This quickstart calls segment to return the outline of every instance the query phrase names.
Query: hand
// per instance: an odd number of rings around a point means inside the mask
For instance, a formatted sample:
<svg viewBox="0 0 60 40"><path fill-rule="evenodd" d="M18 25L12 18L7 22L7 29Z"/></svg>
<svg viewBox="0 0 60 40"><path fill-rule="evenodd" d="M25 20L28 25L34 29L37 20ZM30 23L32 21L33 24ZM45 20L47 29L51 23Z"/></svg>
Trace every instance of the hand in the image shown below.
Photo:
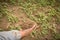
<svg viewBox="0 0 60 40"><path fill-rule="evenodd" d="M38 27L36 23L32 26L32 30L33 28L34 30L38 28L39 28L39 25Z"/></svg>

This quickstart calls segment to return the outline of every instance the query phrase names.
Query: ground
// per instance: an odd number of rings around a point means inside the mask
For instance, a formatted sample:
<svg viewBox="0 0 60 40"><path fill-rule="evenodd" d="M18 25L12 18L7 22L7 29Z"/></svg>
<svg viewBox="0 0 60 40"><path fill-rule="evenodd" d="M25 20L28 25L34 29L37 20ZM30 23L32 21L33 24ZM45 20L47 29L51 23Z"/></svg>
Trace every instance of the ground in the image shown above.
<svg viewBox="0 0 60 40"><path fill-rule="evenodd" d="M14 16L15 16L20 19L19 20L17 23L14 23L12 24L16 26L21 25L23 30L27 29L28 28L33 27L31 26L35 23L37 22L35 22L28 18L28 17L22 10L20 6L9 6L8 9L9 11L13 11ZM31 37L31 35L28 36L23 38L22 40L38 40L34 37ZM51 40L50 37L51 39L51 34L49 32L49 35L47 35L43 38L40 39L42 40ZM43 10L40 9L42 8L38 9L38 10L42 12L43 11L45 11L46 13L47 9ZM58 25L57 28L58 31L60 31L60 25ZM6 21L4 19L1 20ZM36 30L41 31L39 29ZM34 15L36 13L35 11ZM8 24L3 24L6 25ZM48 8L49 10L49 7ZM43 7L43 9L44 9L44 8Z"/></svg>

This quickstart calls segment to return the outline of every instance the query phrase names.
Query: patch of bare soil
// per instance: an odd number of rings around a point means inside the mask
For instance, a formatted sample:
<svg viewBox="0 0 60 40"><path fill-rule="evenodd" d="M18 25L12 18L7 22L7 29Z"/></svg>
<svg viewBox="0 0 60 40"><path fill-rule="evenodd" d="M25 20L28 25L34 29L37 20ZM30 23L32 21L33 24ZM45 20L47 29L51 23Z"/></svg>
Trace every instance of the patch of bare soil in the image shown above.
<svg viewBox="0 0 60 40"><path fill-rule="evenodd" d="M9 25L8 20L7 21L6 17L4 17L0 19L0 28L4 30L8 30L7 29Z"/></svg>

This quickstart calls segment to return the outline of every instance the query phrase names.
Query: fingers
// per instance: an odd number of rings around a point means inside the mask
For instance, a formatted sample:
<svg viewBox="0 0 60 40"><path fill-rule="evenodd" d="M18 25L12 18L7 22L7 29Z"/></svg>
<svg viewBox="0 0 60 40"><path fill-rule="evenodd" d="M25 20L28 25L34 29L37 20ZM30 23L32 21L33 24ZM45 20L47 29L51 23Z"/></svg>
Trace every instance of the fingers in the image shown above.
<svg viewBox="0 0 60 40"><path fill-rule="evenodd" d="M34 24L33 27L34 29L36 26L36 24Z"/></svg>
<svg viewBox="0 0 60 40"><path fill-rule="evenodd" d="M34 30L38 29L40 27L38 26L37 26L36 22L33 26Z"/></svg>
<svg viewBox="0 0 60 40"><path fill-rule="evenodd" d="M35 24L32 26L35 27L37 25Z"/></svg>

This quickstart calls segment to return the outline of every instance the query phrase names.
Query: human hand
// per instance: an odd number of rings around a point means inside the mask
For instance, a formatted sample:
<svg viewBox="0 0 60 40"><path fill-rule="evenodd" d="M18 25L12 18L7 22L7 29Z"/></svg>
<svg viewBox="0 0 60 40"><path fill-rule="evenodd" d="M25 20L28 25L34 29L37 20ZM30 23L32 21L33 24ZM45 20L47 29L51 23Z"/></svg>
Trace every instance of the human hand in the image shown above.
<svg viewBox="0 0 60 40"><path fill-rule="evenodd" d="M36 23L32 26L32 30L33 28L34 30L38 28L39 28L39 25L38 27Z"/></svg>

